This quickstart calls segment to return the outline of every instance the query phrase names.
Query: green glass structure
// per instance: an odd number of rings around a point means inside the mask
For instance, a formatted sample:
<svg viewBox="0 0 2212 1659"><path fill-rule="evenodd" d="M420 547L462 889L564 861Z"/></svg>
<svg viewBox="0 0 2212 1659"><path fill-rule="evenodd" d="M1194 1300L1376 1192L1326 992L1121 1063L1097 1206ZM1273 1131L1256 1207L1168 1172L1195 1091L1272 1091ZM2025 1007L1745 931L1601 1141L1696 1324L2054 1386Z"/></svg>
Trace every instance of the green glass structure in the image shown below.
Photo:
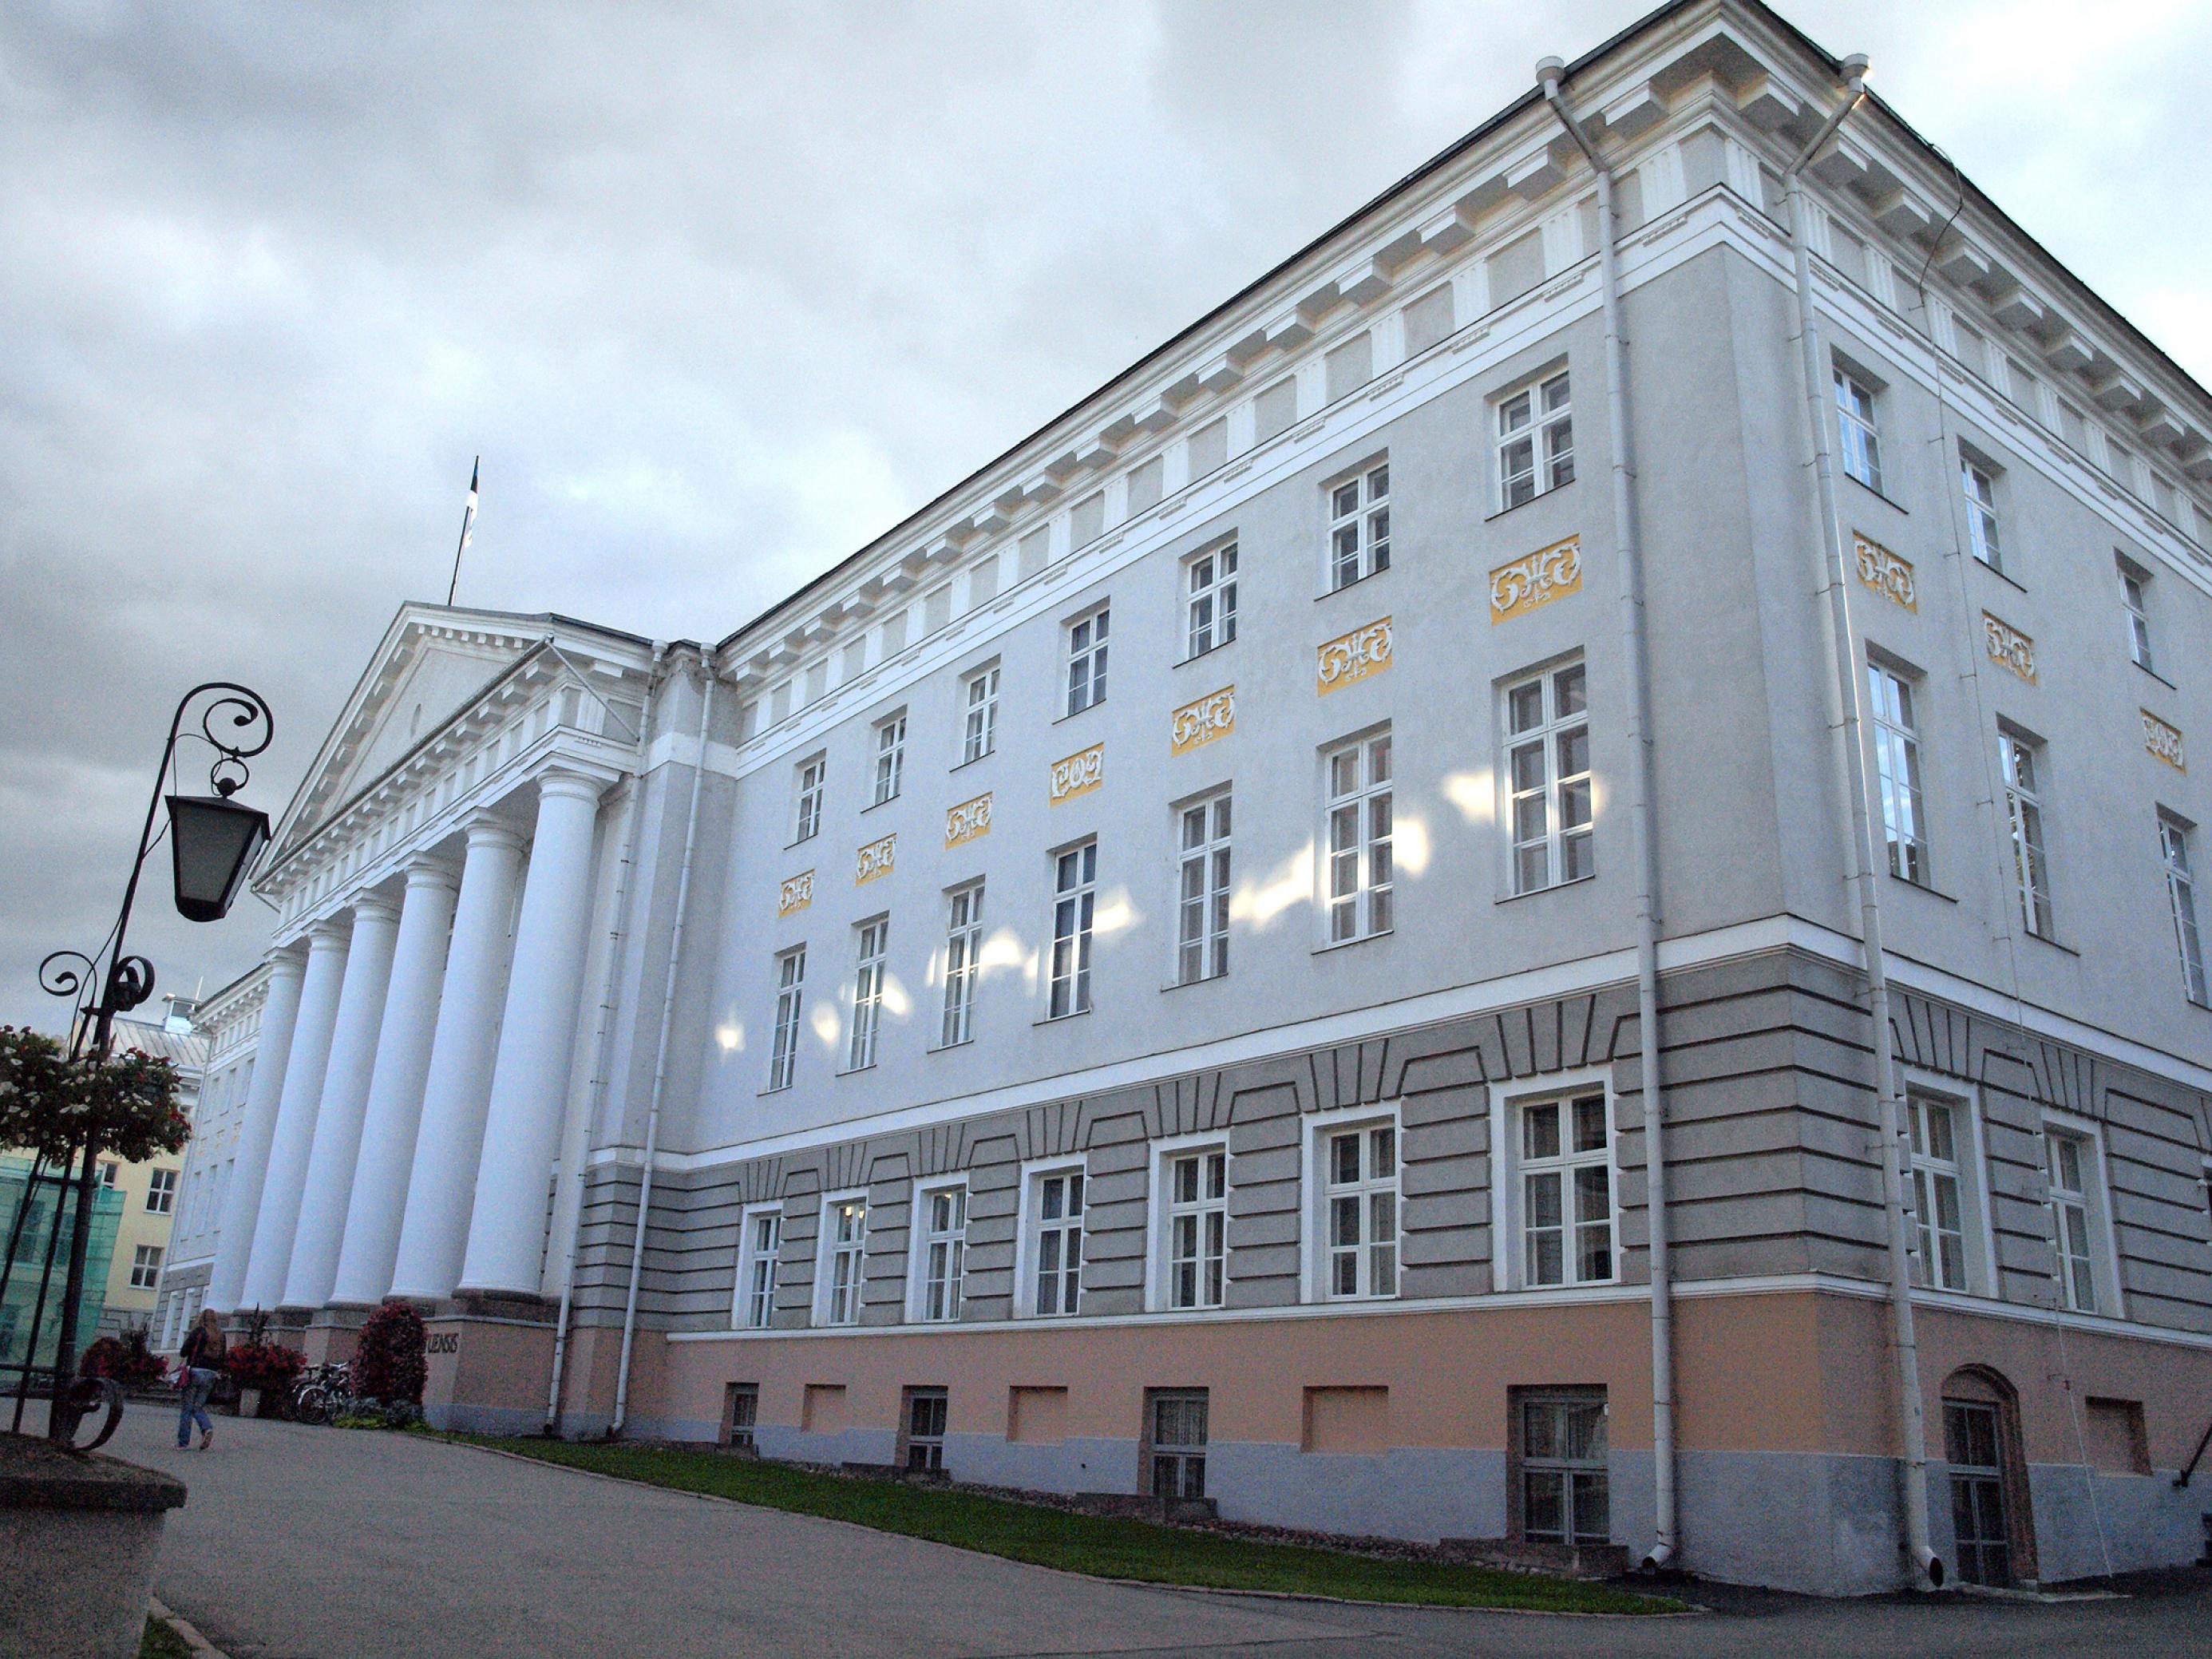
<svg viewBox="0 0 2212 1659"><path fill-rule="evenodd" d="M0 1251L12 1237L16 1241L0 1304L0 1365L24 1364L51 1242L54 1241L58 1205L60 1233L38 1328L38 1352L31 1363L51 1365L55 1356L77 1196L73 1183L65 1189L55 1181L50 1166L29 1197L30 1210L18 1235L17 1223L31 1184L32 1163L26 1156L0 1157ZM80 1346L97 1333L122 1212L122 1195L104 1187L96 1187L78 1319Z"/></svg>

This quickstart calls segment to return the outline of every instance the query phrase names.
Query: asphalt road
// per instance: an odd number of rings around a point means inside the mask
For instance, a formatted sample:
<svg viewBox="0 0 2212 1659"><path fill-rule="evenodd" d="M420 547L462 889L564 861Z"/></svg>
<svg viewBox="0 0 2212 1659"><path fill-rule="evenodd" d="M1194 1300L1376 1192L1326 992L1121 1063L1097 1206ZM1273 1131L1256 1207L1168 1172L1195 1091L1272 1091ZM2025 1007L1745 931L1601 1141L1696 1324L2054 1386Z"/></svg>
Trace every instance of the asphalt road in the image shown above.
<svg viewBox="0 0 2212 1659"><path fill-rule="evenodd" d="M810 1517L711 1501L406 1437L219 1419L216 1447L206 1454L173 1448L173 1417L133 1407L110 1451L179 1474L191 1495L169 1519L156 1593L237 1659L743 1659L750 1656L838 1656L858 1659L1127 1654L1252 1656L1257 1659L1464 1659L1466 1656L1825 1656L1922 1655L2027 1659L2031 1656L2212 1656L2212 1577L2195 1575L2122 1599L2033 1605L1944 1598L1846 1602L1692 1589L1716 1610L1698 1617L1638 1620L1375 1608L1181 1592L1106 1583Z"/></svg>

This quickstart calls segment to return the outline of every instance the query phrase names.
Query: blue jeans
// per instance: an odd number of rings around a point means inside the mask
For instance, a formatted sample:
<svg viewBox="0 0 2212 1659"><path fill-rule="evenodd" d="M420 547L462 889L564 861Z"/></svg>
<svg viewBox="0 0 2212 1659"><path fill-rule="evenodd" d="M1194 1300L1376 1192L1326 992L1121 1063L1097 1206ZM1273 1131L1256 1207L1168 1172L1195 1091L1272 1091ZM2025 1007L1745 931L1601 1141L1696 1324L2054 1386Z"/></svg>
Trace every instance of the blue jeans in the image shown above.
<svg viewBox="0 0 2212 1659"><path fill-rule="evenodd" d="M178 1445L181 1449L189 1447L195 1421L203 1433L211 1434L214 1425L207 1408L208 1400L219 1375L214 1370L193 1368L189 1370L182 1390L181 1409L178 1434Z"/></svg>

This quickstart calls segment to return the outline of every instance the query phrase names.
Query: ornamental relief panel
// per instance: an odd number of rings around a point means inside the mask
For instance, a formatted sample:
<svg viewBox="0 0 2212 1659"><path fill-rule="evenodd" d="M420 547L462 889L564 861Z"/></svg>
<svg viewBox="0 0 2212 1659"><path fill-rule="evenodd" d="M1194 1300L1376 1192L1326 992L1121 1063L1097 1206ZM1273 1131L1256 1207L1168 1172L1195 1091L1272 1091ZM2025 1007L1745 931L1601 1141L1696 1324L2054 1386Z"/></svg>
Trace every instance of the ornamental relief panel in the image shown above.
<svg viewBox="0 0 2212 1659"><path fill-rule="evenodd" d="M1581 590L1583 566L1578 537L1572 537L1492 570L1490 574L1490 610L1493 625L1520 617Z"/></svg>
<svg viewBox="0 0 2212 1659"><path fill-rule="evenodd" d="M1854 554L1856 571L1861 583L1909 611L1917 611L1917 586L1914 568L1910 562L1860 534L1854 532Z"/></svg>
<svg viewBox="0 0 2212 1659"><path fill-rule="evenodd" d="M1323 644L1317 650L1316 681L1318 695L1327 695L1385 672L1394 664L1394 620L1387 616Z"/></svg>
<svg viewBox="0 0 2212 1659"><path fill-rule="evenodd" d="M896 836L895 832L860 848L857 856L855 885L865 884L893 872L895 863Z"/></svg>
<svg viewBox="0 0 2212 1659"><path fill-rule="evenodd" d="M945 846L949 849L986 836L991 829L993 793L988 793L949 809L946 814Z"/></svg>
<svg viewBox="0 0 2212 1659"><path fill-rule="evenodd" d="M815 871L810 870L785 879L781 884L777 913L780 919L799 912L809 907L812 900Z"/></svg>
<svg viewBox="0 0 2212 1659"><path fill-rule="evenodd" d="M1054 806L1098 788L1103 782L1103 742L1052 763L1048 782L1048 799Z"/></svg>
<svg viewBox="0 0 2212 1659"><path fill-rule="evenodd" d="M1235 726L1235 687L1225 687L1175 710L1170 718L1170 756L1181 756L1233 732Z"/></svg>
<svg viewBox="0 0 2212 1659"><path fill-rule="evenodd" d="M2146 751L2176 769L2185 771L2185 753L2182 731L2146 709L2140 712Z"/></svg>
<svg viewBox="0 0 2212 1659"><path fill-rule="evenodd" d="M1986 653L1990 659L2032 685L2039 681L2033 639L1985 611L1982 615Z"/></svg>

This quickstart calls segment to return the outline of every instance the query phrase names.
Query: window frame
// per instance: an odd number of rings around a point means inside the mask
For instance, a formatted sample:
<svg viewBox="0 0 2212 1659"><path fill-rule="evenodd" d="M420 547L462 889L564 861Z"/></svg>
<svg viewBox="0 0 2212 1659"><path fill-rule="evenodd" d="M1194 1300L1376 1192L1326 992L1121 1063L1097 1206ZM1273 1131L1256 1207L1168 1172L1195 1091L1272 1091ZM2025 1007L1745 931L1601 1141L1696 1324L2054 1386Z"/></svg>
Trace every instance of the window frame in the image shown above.
<svg viewBox="0 0 2212 1659"><path fill-rule="evenodd" d="M1559 361L1492 396L1492 454L1496 482L1496 512L1509 512L1576 482L1571 362ZM1507 425L1513 407L1526 401L1526 415L1519 425ZM1553 386L1565 387L1562 401L1553 405L1545 401ZM1528 452L1525 469L1509 457L1524 445ZM1553 442L1556 429L1564 427L1566 435L1563 448ZM1527 494L1516 494L1516 488L1525 483Z"/></svg>
<svg viewBox="0 0 2212 1659"><path fill-rule="evenodd" d="M732 1329L742 1331L773 1329L781 1255L784 1205L781 1200L746 1206L741 1210L739 1236L732 1306ZM757 1245L757 1223L765 1220L772 1223L773 1241L764 1255ZM764 1291L763 1318L751 1318L754 1298ZM769 1271L764 1285L756 1286L757 1269L764 1261Z"/></svg>
<svg viewBox="0 0 2212 1659"><path fill-rule="evenodd" d="M818 836L826 795L827 752L823 748L793 763L793 831L789 845L797 846Z"/></svg>
<svg viewBox="0 0 2212 1659"><path fill-rule="evenodd" d="M984 943L983 914L988 883L981 876L944 890L946 923L939 1048L962 1047L975 1041L975 1020Z"/></svg>
<svg viewBox="0 0 2212 1659"><path fill-rule="evenodd" d="M1320 822L1316 844L1322 851L1316 863L1317 949L1331 949L1388 935L1395 931L1396 749L1393 723L1385 721L1333 740L1318 750ZM1348 808L1355 811L1358 837L1351 850L1358 876L1351 896L1353 931L1339 936L1334 921L1342 896L1335 892L1335 861L1346 853L1334 839L1337 814ZM1358 781L1351 790L1340 793L1334 786L1335 761L1348 751L1358 754ZM1378 782L1373 777L1372 748L1378 741L1389 746L1388 775ZM1388 800L1389 833L1376 835L1372 802ZM1388 878L1376 878L1378 846Z"/></svg>
<svg viewBox="0 0 2212 1659"><path fill-rule="evenodd" d="M1496 682L1499 822L1504 830L1505 893L1513 897L1523 897L1595 879L1596 777L1594 761L1589 664L1577 651L1506 676ZM1545 823L1540 838L1522 838L1519 832L1519 803L1540 793ZM1515 766L1516 757L1533 747L1543 756L1544 777L1538 789L1522 788ZM1517 731L1513 727L1516 694L1533 684L1540 690L1537 724ZM1571 672L1580 674L1581 704L1573 711L1560 713L1559 680ZM1523 856L1541 846L1545 879L1523 884ZM1568 772L1563 744L1580 732L1583 764L1580 771ZM1583 848L1588 867L1577 874L1567 872L1571 845ZM1583 815L1576 823L1565 823L1568 805L1578 798Z"/></svg>
<svg viewBox="0 0 2212 1659"><path fill-rule="evenodd" d="M1098 878L1098 836L1091 834L1049 852L1048 939L1042 978L1045 1021L1077 1018L1090 1013L1095 1006L1092 988ZM1071 857L1078 860L1079 877L1073 886L1062 886L1061 863ZM1074 905L1073 930L1064 934L1060 929L1063 906ZM1060 971L1062 945L1066 944L1073 962L1066 974ZM1070 987L1064 1007L1060 993L1063 981ZM1081 860L1089 853L1088 874L1083 874Z"/></svg>
<svg viewBox="0 0 2212 1659"><path fill-rule="evenodd" d="M1507 1443L1508 1536L1516 1542L1563 1543L1567 1547L1601 1546L1613 1540L1610 1479L1611 1431L1609 1391L1604 1385L1513 1386L1508 1389L1509 1418ZM1529 1408L1588 1407L1595 1407L1605 1445L1602 1455L1585 1458L1538 1457L1532 1462L1527 1449L1527 1417ZM1531 1538L1528 1526L1528 1482L1530 1474L1560 1473L1565 1539ZM1604 1536L1577 1533L1574 1474L1577 1472L1601 1474L1606 1486L1607 1528Z"/></svg>
<svg viewBox="0 0 2212 1659"><path fill-rule="evenodd" d="M1225 1130L1157 1139L1151 1143L1146 1312L1195 1314L1219 1311L1227 1306L1231 1283L1228 1213L1232 1161ZM1178 1304L1175 1296L1174 1223L1184 1214L1200 1218L1199 1299L1187 1307ZM1222 1213L1221 1293L1218 1300L1205 1301L1203 1270L1206 1256L1202 1218L1217 1209ZM1199 1157L1201 1196L1188 1203L1176 1200L1171 1183L1172 1167L1182 1159ZM1223 1193L1218 1201L1204 1195L1205 1158L1217 1152L1222 1157Z"/></svg>
<svg viewBox="0 0 2212 1659"><path fill-rule="evenodd" d="M2054 1278L2059 1308L2071 1314L2118 1319L2127 1317L2112 1208L2110 1172L2102 1127L2091 1119L2047 1107L2040 1115L2039 1127L2045 1150L2042 1163L2047 1236L2054 1249ZM2087 1263L2094 1306L2080 1306L2076 1287L2068 1267L2069 1255L2062 1243L2060 1210L2069 1197L2080 1200L2083 1214ZM2056 1142L2070 1139L2081 1148L2082 1187L2070 1191L2058 1188L2052 1175L2058 1158Z"/></svg>
<svg viewBox="0 0 2212 1659"><path fill-rule="evenodd" d="M1390 454L1386 449L1336 473L1322 484L1324 524L1322 587L1324 596L1341 592L1388 571L1391 563L1393 496ZM1356 489L1356 499L1349 507L1340 511L1339 495L1348 487ZM1344 544L1342 535L1348 530L1353 533L1351 544ZM1348 547L1351 574L1345 574ZM1379 489L1374 486L1377 474L1382 478Z"/></svg>
<svg viewBox="0 0 2212 1659"><path fill-rule="evenodd" d="M949 1423L949 1389L941 1385L908 1385L902 1388L899 1421L895 1452L897 1468L907 1474L944 1474L944 1455ZM935 1407L935 1431L924 1434L917 1428L917 1407ZM915 1453L921 1453L921 1462L915 1462Z"/></svg>
<svg viewBox="0 0 2212 1659"><path fill-rule="evenodd" d="M1906 1120L1905 1177L1910 1185L1914 1210L1913 1250L1920 1257L1920 1207L1918 1171L1936 1161L1918 1149L1919 1126L1913 1113L1915 1103L1948 1107L1952 1116L1953 1154L1950 1169L1958 1179L1962 1235L1960 1251L1964 1284L1956 1286L1940 1284L1931 1276L1914 1279L1915 1292L1992 1297L1998 1295L2000 1281L1991 1219L1986 1138L1979 1086L1970 1082L1910 1066L1902 1067Z"/></svg>
<svg viewBox="0 0 2212 1659"><path fill-rule="evenodd" d="M2050 942L2056 939L2045 793L2048 774L2047 746L2042 740L2005 720L1998 721L1999 781L2004 798L2007 844L2012 856L2015 908L2027 934Z"/></svg>
<svg viewBox="0 0 2212 1659"><path fill-rule="evenodd" d="M1231 909L1233 891L1235 818L1233 787L1225 783L1176 803L1172 807L1173 872L1170 902L1175 921L1171 985L1181 987L1227 976L1230 968ZM1194 847L1185 841L1190 817L1202 814L1201 839ZM1199 867L1201 890L1194 900L1187 890L1188 872L1194 864ZM1189 933L1194 902L1197 905L1198 933L1194 939ZM1192 951L1197 951L1199 972L1188 972L1188 961ZM1229 823L1224 830L1218 821L1225 815Z"/></svg>
<svg viewBox="0 0 2212 1659"><path fill-rule="evenodd" d="M871 1205L868 1189L863 1187L824 1193L819 1202L814 1284L811 1302L811 1324L818 1328L848 1328L861 1324L867 1279L867 1246ZM833 1277L836 1257L849 1251L854 1256L857 1271L850 1285L849 1312L846 1317L835 1317L836 1291ZM836 1238L833 1218L837 1212L850 1206L858 1206L858 1237L843 1242Z"/></svg>
<svg viewBox="0 0 2212 1659"><path fill-rule="evenodd" d="M1024 1161L1020 1172L1014 1295L1017 1318L1053 1320L1079 1317L1082 1311L1082 1284L1087 1254L1090 1182L1086 1156L1073 1154ZM1073 1230L1079 1235L1075 1267L1075 1305L1070 1309L1042 1310L1037 1292L1042 1252L1041 1241L1048 1226L1063 1235ZM1048 1223L1042 1213L1045 1182L1071 1175L1082 1177L1081 1205L1072 1218L1066 1212ZM1066 1271L1064 1242L1054 1272L1063 1275Z"/></svg>
<svg viewBox="0 0 2212 1659"><path fill-rule="evenodd" d="M962 752L954 769L976 763L995 752L1002 671L1002 663L995 659L968 672L962 678Z"/></svg>
<svg viewBox="0 0 2212 1659"><path fill-rule="evenodd" d="M1882 830L1889 873L1897 878L1933 891L1932 847L1922 760L1926 720L1918 705L1924 702L1925 675L1871 651L1865 658L1862 694L1867 697L1867 742L1871 748L1869 771L1875 792L1874 807ZM1896 715L1887 711L1876 678L1903 691ZM1895 829L1900 817L1910 817L1912 831L1901 842ZM1893 776L1901 755L1908 778L1900 784ZM1906 811L1898 811L1900 797ZM1909 849L1901 858L1899 846Z"/></svg>
<svg viewBox="0 0 2212 1659"><path fill-rule="evenodd" d="M1873 382L1873 377L1838 357L1832 358L1831 407L1838 426L1839 460L1844 475L1878 495L1884 495L1879 419L1879 394L1882 388Z"/></svg>
<svg viewBox="0 0 2212 1659"><path fill-rule="evenodd" d="M1301 1142L1302 1252L1302 1301L1318 1304L1385 1304L1404 1299L1405 1251L1404 1135L1400 1100L1394 1100L1309 1114L1304 1119ZM1365 1138L1370 1132L1384 1128L1392 1131L1393 1165L1388 1189L1394 1194L1391 1287L1387 1292L1374 1290L1372 1252L1382 1241L1365 1233L1372 1214L1364 1200L1384 1188L1380 1180L1364 1174L1346 1190L1331 1182L1329 1149L1336 1137L1356 1133L1362 1137L1362 1169L1365 1170ZM1361 1200L1363 1237L1356 1248L1354 1291L1334 1291L1333 1265L1337 1249L1328 1227L1333 1200L1347 1190Z"/></svg>
<svg viewBox="0 0 2212 1659"><path fill-rule="evenodd" d="M875 743L872 759L870 811L897 799L902 791L908 730L908 711L902 708L872 723Z"/></svg>
<svg viewBox="0 0 2212 1659"><path fill-rule="evenodd" d="M778 1092L793 1086L803 1032L807 945L804 940L774 954L775 994L771 1019L771 1046L768 1081L763 1092ZM785 976L786 962L795 962L795 971L787 980Z"/></svg>
<svg viewBox="0 0 2212 1659"><path fill-rule="evenodd" d="M854 923L855 970L850 1006L845 1072L848 1073L872 1069L878 1062L888 967L888 912Z"/></svg>
<svg viewBox="0 0 2212 1659"><path fill-rule="evenodd" d="M1062 675L1061 718L1069 719L1102 705L1108 696L1111 599L1103 599L1071 616L1062 622L1060 633Z"/></svg>
<svg viewBox="0 0 2212 1659"><path fill-rule="evenodd" d="M2149 595L2154 578L2142 566L2116 550L2115 566L2121 585L2130 659L2137 666L2154 676L2159 674L2149 616Z"/></svg>
<svg viewBox="0 0 2212 1659"><path fill-rule="evenodd" d="M2197 829L2193 822L2160 805L2154 808L2154 820L2159 839L2160 872L2166 889L2186 1001L2199 1007L2212 1006L2212 980L2208 980L2203 941L2202 925L2195 902L2197 882L2193 868L2191 843Z"/></svg>
<svg viewBox="0 0 2212 1659"><path fill-rule="evenodd" d="M908 1231L907 1322L917 1325L957 1324L962 1320L964 1293L967 1234L969 1219L970 1183L969 1176L965 1172L917 1177L913 1183ZM950 1266L946 1279L950 1290L945 1311L930 1312L933 1279L930 1258L934 1245L946 1243ZM928 1218L931 1200L956 1194L953 1226L945 1233L933 1232Z"/></svg>
<svg viewBox="0 0 2212 1659"><path fill-rule="evenodd" d="M165 1248L160 1245L141 1243L135 1246L133 1260L129 1270L129 1288L137 1291L150 1291L158 1288L164 1263Z"/></svg>
<svg viewBox="0 0 2212 1659"><path fill-rule="evenodd" d="M2004 470L1963 442L1959 447L1960 480L1966 518L1968 547L1972 556L1991 570L2005 574L2001 521L1996 501L1996 481Z"/></svg>
<svg viewBox="0 0 2212 1659"><path fill-rule="evenodd" d="M1493 1290L1555 1297L1614 1293L1624 1285L1626 1248L1623 1238L1620 1146L1624 1133L1619 1121L1619 1101L1609 1067L1589 1067L1491 1085L1488 1124L1491 1148L1492 1237L1507 1243L1493 1245ZM1608 1173L1608 1218L1612 1273L1606 1279L1569 1278L1556 1285L1531 1284L1528 1277L1521 1114L1527 1107L1571 1102L1601 1095L1607 1132L1603 1163ZM1576 1264L1572 1253L1563 1249L1562 1271ZM1578 1166L1576 1160L1563 1161L1563 1170ZM1576 1223L1563 1220L1563 1231L1570 1233Z"/></svg>
<svg viewBox="0 0 2212 1659"><path fill-rule="evenodd" d="M1233 643L1237 636L1239 538L1233 532L1196 550L1182 557L1179 567L1185 653L1182 661L1189 662ZM1202 624L1198 617L1201 605L1206 607L1208 619ZM1200 566L1209 567L1208 579L1200 584Z"/></svg>
<svg viewBox="0 0 2212 1659"><path fill-rule="evenodd" d="M1202 1500L1207 1497L1206 1472L1210 1449L1210 1390L1201 1388L1147 1388L1144 1390L1140 1430L1140 1492L1171 1502ZM1204 1414L1205 1439L1162 1442L1158 1437L1158 1407L1164 1405L1195 1403ZM1176 1473L1176 1491L1164 1493L1159 1489L1159 1458L1172 1458ZM1189 1480L1194 1464L1196 1482Z"/></svg>
<svg viewBox="0 0 2212 1659"><path fill-rule="evenodd" d="M143 1201L144 1212L175 1216L181 1170L174 1167L157 1166L149 1170L148 1185Z"/></svg>

